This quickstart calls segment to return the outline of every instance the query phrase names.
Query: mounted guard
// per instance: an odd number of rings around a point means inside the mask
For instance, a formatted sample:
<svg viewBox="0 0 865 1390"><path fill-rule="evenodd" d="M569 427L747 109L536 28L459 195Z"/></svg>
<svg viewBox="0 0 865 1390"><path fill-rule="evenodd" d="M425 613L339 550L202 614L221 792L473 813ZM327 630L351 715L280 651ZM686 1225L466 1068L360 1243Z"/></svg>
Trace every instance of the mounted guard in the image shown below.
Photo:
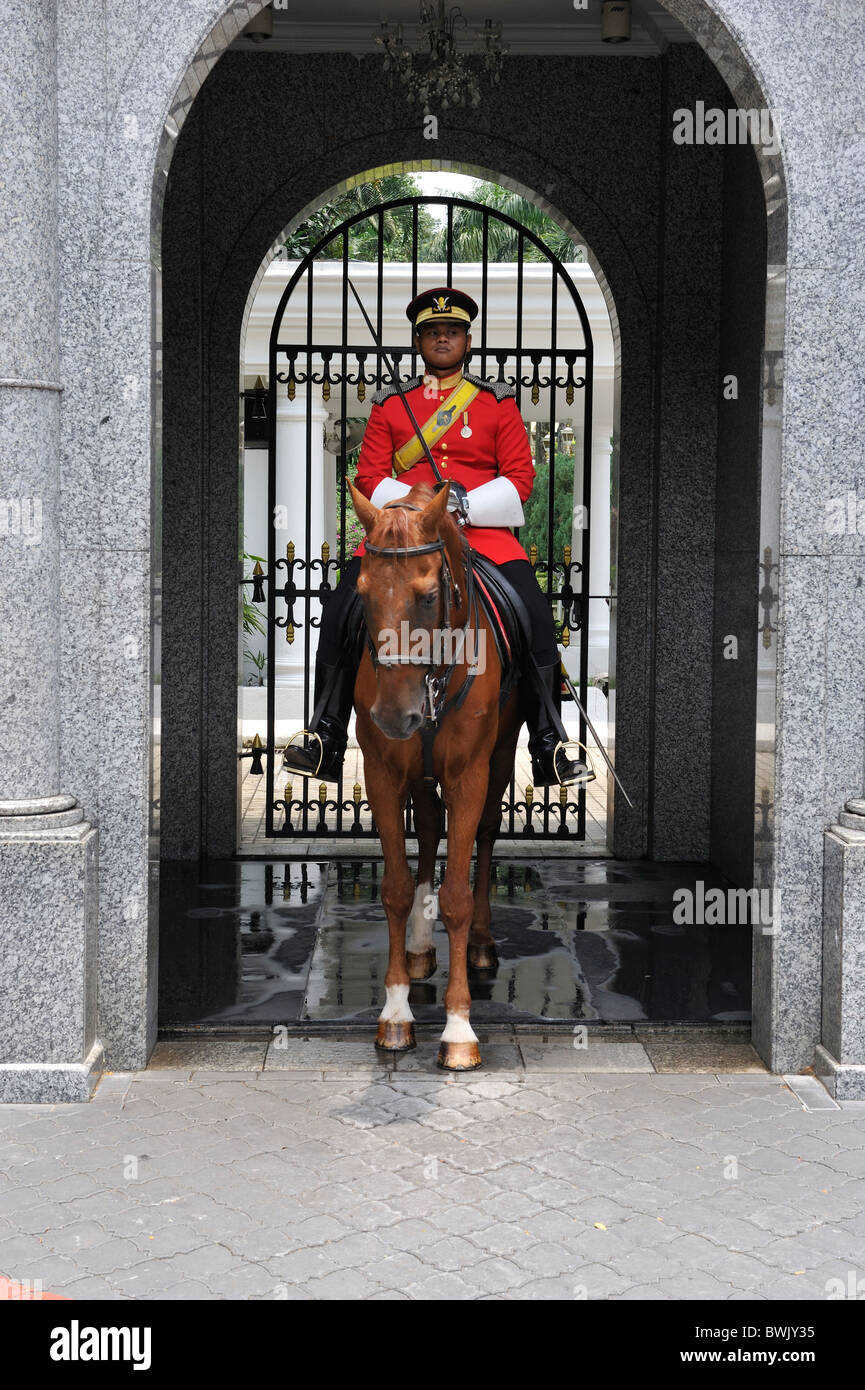
<svg viewBox="0 0 865 1390"><path fill-rule="evenodd" d="M508 528L524 524L523 505L533 491L534 473L531 449L512 385L489 382L464 370L471 347L470 325L479 311L474 299L453 287L435 287L416 296L405 309L426 371L401 386L394 370L394 383L375 394L360 453L355 486L379 510L406 497L417 483L431 484L436 491L450 483L448 505L470 549L492 562L521 602L525 634L519 691L522 714L528 727L534 786L582 785L595 777L587 762L567 756L568 737L561 720L562 667L550 604L541 591L526 552ZM284 766L303 775L332 781L340 778L361 650L362 615L356 585L365 548L362 542L323 609L315 675L314 708L305 747L290 742L284 753Z"/></svg>

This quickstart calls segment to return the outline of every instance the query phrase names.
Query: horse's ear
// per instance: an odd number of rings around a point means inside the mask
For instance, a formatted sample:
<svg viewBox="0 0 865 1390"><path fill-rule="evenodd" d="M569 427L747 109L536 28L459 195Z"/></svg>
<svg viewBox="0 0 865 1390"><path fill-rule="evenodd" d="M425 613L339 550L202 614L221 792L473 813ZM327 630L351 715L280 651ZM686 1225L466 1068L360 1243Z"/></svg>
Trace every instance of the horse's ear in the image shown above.
<svg viewBox="0 0 865 1390"><path fill-rule="evenodd" d="M379 515L379 511L349 480L348 485L355 512L364 529L366 534L370 533Z"/></svg>
<svg viewBox="0 0 865 1390"><path fill-rule="evenodd" d="M432 538L438 535L442 520L446 512L449 493L449 482L448 485L442 488L424 508L419 519L419 523L423 532Z"/></svg>

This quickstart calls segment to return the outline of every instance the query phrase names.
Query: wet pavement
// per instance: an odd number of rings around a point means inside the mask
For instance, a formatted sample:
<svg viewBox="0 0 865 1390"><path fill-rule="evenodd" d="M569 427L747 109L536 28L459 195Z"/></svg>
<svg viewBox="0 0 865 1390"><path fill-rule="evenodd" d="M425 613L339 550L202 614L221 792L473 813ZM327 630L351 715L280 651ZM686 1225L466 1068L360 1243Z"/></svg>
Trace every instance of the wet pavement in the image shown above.
<svg viewBox="0 0 865 1390"><path fill-rule="evenodd" d="M673 920L673 892L702 880L707 888L727 885L709 866L637 863L553 857L495 863L492 903L499 969L472 976L473 1019L489 1025L540 1022L565 1026L580 1022L619 1025L646 1023L744 1025L750 1020L750 926L679 926ZM382 865L377 860L229 862L200 866L161 865L160 1024L166 1035L190 1029L373 1021L383 1007L388 928L379 897ZM434 932L438 966L431 980L412 986L411 1007L419 1022L441 1020L448 962L448 938L441 921Z"/></svg>

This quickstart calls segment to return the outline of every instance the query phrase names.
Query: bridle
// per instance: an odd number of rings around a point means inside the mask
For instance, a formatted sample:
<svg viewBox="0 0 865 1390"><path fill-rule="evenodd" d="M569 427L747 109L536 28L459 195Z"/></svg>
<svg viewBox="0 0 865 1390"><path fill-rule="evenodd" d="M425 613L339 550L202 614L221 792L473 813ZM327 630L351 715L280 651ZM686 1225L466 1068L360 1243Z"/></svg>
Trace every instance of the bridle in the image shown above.
<svg viewBox="0 0 865 1390"><path fill-rule="evenodd" d="M446 695L455 666L449 663L441 676L436 674L437 665L432 645L429 660L425 656L402 653L380 657L367 627L366 641L374 669L389 669L394 666L412 665L427 667L424 718L421 734L424 750L424 775L427 782L433 781L431 756L433 739L440 723L448 713L461 707L467 697L477 673L476 669L468 668L464 682L457 693L448 701ZM449 629L452 606L459 609L461 601L461 591L449 559L445 542L441 537L434 541L416 546L378 547L365 540L365 552L377 556L405 558L440 552L442 556L443 607L443 627ZM472 622L477 630L479 619L479 609L470 549L464 545L464 556L466 576L466 619L460 631L463 652ZM418 512L423 509L411 503L395 501L389 504L384 510L404 509Z"/></svg>

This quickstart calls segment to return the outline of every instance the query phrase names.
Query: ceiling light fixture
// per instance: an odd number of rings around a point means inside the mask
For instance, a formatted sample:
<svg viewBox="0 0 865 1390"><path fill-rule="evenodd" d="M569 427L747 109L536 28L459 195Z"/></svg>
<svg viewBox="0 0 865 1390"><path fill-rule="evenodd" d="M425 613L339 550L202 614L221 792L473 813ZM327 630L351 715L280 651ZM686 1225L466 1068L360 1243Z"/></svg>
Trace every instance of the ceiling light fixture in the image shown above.
<svg viewBox="0 0 865 1390"><path fill-rule="evenodd" d="M446 110L449 106L480 105L481 93L477 72L464 57L456 52L455 33L458 24L468 28L468 22L457 5L446 11L445 0L420 0L420 24L416 51L403 41L403 25L392 26L385 20L373 37L384 50L384 70L389 73L391 85L395 74L405 87L407 100L420 102L427 112L434 101ZM475 31L475 37L483 40L481 71L492 86L498 85L501 76L503 55L508 49L501 41L502 23L487 19L483 31Z"/></svg>

